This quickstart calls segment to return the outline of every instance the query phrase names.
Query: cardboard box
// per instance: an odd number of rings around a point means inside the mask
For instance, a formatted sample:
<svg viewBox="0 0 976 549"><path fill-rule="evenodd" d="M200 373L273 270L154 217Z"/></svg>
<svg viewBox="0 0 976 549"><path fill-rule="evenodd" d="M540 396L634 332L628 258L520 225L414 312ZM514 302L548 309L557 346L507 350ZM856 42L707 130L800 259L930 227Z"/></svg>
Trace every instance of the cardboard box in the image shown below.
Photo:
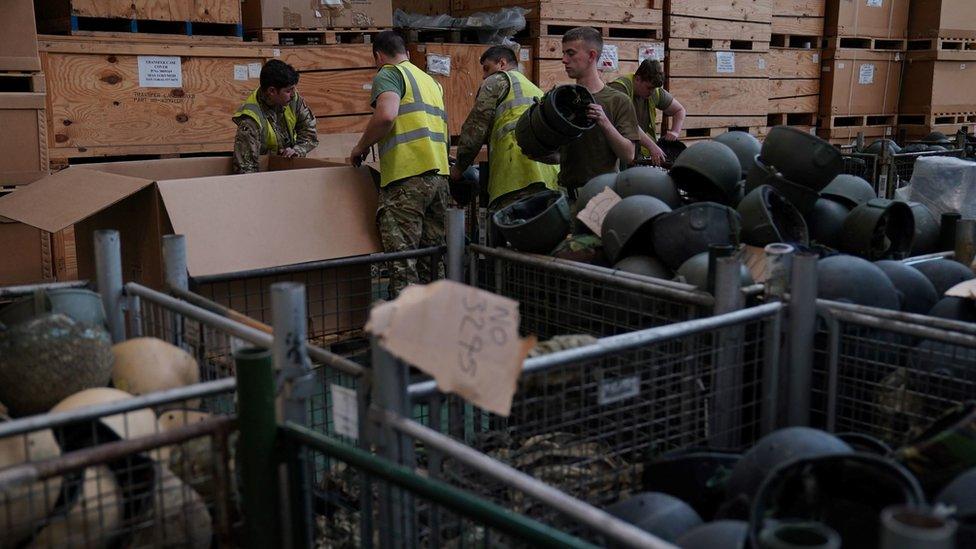
<svg viewBox="0 0 976 549"><path fill-rule="evenodd" d="M973 92L976 87L976 51L972 60L966 61L941 60L934 58L938 52L926 52L918 54L909 53L907 57L900 102L900 113L909 114L976 113L976 96Z"/></svg>
<svg viewBox="0 0 976 549"><path fill-rule="evenodd" d="M54 281L51 234L28 225L4 218L0 218L0 249L3 255L0 261L0 286L40 283Z"/></svg>
<svg viewBox="0 0 976 549"><path fill-rule="evenodd" d="M23 184L34 181L45 175L49 168L45 106L45 93L0 93L0 171L0 187Z"/></svg>
<svg viewBox="0 0 976 549"><path fill-rule="evenodd" d="M858 50L834 50L825 52L821 78L821 90L820 113L824 116L868 115L896 114L898 109L901 86L902 54L895 52L882 52Z"/></svg>
<svg viewBox="0 0 976 549"><path fill-rule="evenodd" d="M285 176L279 170L331 164L306 158L291 162L273 158L267 163L270 171L245 175L230 175L230 159L218 158L160 160L72 167L38 181L25 188L0 199L0 215L52 233L74 224L80 278L94 277L93 233L100 229L117 229L121 232L123 279L159 288L163 285L161 236L176 233L187 235L188 267L191 276L214 275L372 253L382 250L374 222L377 196L368 168L322 167L289 170Z"/></svg>
<svg viewBox="0 0 976 549"><path fill-rule="evenodd" d="M40 64L37 51L37 42L33 0L4 0L3 5L3 17L0 17L0 71L40 71Z"/></svg>
<svg viewBox="0 0 976 549"><path fill-rule="evenodd" d="M253 30L267 28L315 28L338 27L358 28L375 27L392 27L392 9L391 0L352 0L342 3L341 9L331 9L323 3L310 2L306 0L245 0L241 6L245 30Z"/></svg>
<svg viewBox="0 0 976 549"><path fill-rule="evenodd" d="M825 36L839 36L902 39L908 35L909 0L831 0L828 4L825 31Z"/></svg>
<svg viewBox="0 0 976 549"><path fill-rule="evenodd" d="M976 38L976 7L971 0L912 0L908 31L909 38Z"/></svg>

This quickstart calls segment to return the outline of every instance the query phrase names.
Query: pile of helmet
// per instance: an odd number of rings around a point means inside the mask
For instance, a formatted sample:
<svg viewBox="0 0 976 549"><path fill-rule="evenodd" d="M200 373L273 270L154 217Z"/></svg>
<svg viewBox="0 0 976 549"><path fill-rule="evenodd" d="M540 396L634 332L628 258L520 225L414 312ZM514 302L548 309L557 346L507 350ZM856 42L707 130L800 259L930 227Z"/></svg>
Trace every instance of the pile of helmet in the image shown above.
<svg viewBox="0 0 976 549"><path fill-rule="evenodd" d="M973 547L976 541L976 460L976 404L966 404L953 409L933 423L926 432L896 450L872 436L856 433L833 434L806 427L783 428L768 434L743 453L705 449L676 451L651 459L643 468L642 492L608 506L608 512L684 549L726 548L855 547L907 547L915 545L882 545L894 536L904 535L904 528L895 527L892 534L883 526L899 519L892 514L914 514L929 521L923 539L944 539L944 544L923 547ZM789 543L794 537L821 541L804 544Z"/></svg>
<svg viewBox="0 0 976 549"><path fill-rule="evenodd" d="M213 458L208 439L199 439L204 448L192 441L88 467L74 473L12 487L0 496L0 546L91 545L96 538L105 545L155 543L209 548L211 541L211 521L205 500L216 488L209 475L200 475ZM135 395L199 383L199 368L193 357L179 348L156 338L137 338L112 346L99 294L83 289L43 290L0 310L0 404L0 421L47 412L56 413L131 398ZM202 411L144 409L33 432L0 440L0 469L27 462L38 461L99 444L150 435L207 417Z"/></svg>

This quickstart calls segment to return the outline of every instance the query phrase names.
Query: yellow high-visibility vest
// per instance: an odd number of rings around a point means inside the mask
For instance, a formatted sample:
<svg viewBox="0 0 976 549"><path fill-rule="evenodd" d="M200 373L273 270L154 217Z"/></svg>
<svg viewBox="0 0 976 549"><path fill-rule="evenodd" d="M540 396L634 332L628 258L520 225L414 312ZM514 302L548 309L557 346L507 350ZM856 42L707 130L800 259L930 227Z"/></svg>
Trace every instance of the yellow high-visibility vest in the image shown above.
<svg viewBox="0 0 976 549"><path fill-rule="evenodd" d="M659 87L654 89L646 101L649 114L649 127L643 129L653 141L657 142L656 127L656 106L659 100L661 92L661 88ZM634 74L630 74L619 77L616 81L620 83L624 86L635 105L638 99L635 95ZM641 149L642 154L646 156L650 154L649 150L642 146Z"/></svg>
<svg viewBox="0 0 976 549"><path fill-rule="evenodd" d="M248 116L258 123L265 138L264 146L266 150L262 150L262 153L278 154L279 146L276 132L265 116L258 101L259 90L256 89L246 98L244 102L234 114L233 118ZM284 113L287 129L293 143L297 142L297 135L295 130L297 123L297 112L300 99L297 90L288 105L285 106Z"/></svg>

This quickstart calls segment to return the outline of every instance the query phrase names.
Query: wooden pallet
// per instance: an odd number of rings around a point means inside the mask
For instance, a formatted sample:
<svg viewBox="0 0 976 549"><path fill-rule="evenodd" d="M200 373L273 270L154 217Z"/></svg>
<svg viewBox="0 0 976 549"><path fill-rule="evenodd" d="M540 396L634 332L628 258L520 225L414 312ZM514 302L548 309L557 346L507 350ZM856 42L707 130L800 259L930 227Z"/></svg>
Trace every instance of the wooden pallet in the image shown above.
<svg viewBox="0 0 976 549"><path fill-rule="evenodd" d="M976 39L972 38L955 39L951 38L927 38L923 39L910 39L906 42L908 51L971 51L976 52Z"/></svg>
<svg viewBox="0 0 976 549"><path fill-rule="evenodd" d="M792 34L772 33L770 41L770 47L777 48L799 49L808 50L819 49L822 39L821 35L811 34Z"/></svg>
<svg viewBox="0 0 976 549"><path fill-rule="evenodd" d="M0 72L0 93L9 93L13 92L26 93L44 93L46 90L45 78L42 72Z"/></svg>
<svg viewBox="0 0 976 549"><path fill-rule="evenodd" d="M830 50L841 49L859 50L889 52L896 52L905 51L907 47L907 39L887 39L863 37L848 37L830 37L825 39L823 47Z"/></svg>
<svg viewBox="0 0 976 549"><path fill-rule="evenodd" d="M893 114L876 114L874 115L855 115L833 116L824 116L820 118L820 126L827 129L841 128L864 127L890 127L896 125L897 115Z"/></svg>
<svg viewBox="0 0 976 549"><path fill-rule="evenodd" d="M250 39L272 44L289 46L310 45L359 44L369 44L376 35L385 30L390 30L385 28L371 27L365 28L271 28L248 31L246 35Z"/></svg>
<svg viewBox="0 0 976 549"><path fill-rule="evenodd" d="M756 136L765 135L766 129L766 125L750 126L742 126L733 124L728 126L697 128L683 128L680 137L682 141L691 141L707 139L712 139L730 131L742 131Z"/></svg>
<svg viewBox="0 0 976 549"><path fill-rule="evenodd" d="M714 51L768 51L770 43L766 41L723 39L702 38L668 38L667 43L669 50L691 50Z"/></svg>
<svg viewBox="0 0 976 549"><path fill-rule="evenodd" d="M524 31L518 34L516 38L560 37L572 28L583 26L592 27L601 32L602 38L627 38L649 40L662 40L663 32L660 26L655 27L640 23L609 23L581 20L541 20L530 23Z"/></svg>
<svg viewBox="0 0 976 549"><path fill-rule="evenodd" d="M918 114L899 114L897 117L897 125L902 126L910 125L917 126L936 126L959 125L976 124L976 110L968 112L954 113Z"/></svg>
<svg viewBox="0 0 976 549"><path fill-rule="evenodd" d="M774 34L779 34L823 37L824 31L824 19L820 17L774 16L772 20L771 31Z"/></svg>
<svg viewBox="0 0 976 549"><path fill-rule="evenodd" d="M114 36L130 34L146 34L173 35L190 37L197 36L210 38L221 37L239 40L243 39L243 28L241 23L194 22L190 20L176 21L98 17L85 17L73 15L65 18L39 20L39 28L46 34L64 34L84 36Z"/></svg>
<svg viewBox="0 0 976 549"><path fill-rule="evenodd" d="M879 126L875 127L854 127L830 128L818 127L817 131L817 135L823 139L827 140L833 144L848 144L854 140L860 132L867 138L871 138L888 137L894 135L894 127L890 126Z"/></svg>
<svg viewBox="0 0 976 549"><path fill-rule="evenodd" d="M767 126L772 127L781 125L799 127L815 127L817 124L817 112L810 112L808 113L771 113L767 115Z"/></svg>

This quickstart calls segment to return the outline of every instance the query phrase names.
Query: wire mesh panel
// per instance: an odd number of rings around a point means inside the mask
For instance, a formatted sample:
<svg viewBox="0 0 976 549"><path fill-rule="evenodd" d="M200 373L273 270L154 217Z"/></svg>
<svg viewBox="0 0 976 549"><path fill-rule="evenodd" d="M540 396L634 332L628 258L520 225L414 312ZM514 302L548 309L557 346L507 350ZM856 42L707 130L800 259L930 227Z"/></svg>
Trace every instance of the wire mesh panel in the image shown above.
<svg viewBox="0 0 976 549"><path fill-rule="evenodd" d="M518 301L522 332L534 334L545 340L558 335L581 334L602 337L711 315L712 296L688 287L683 290L673 285L661 286L598 272L545 258L478 246L472 248L487 258L478 265L477 281L480 288Z"/></svg>
<svg viewBox="0 0 976 549"><path fill-rule="evenodd" d="M933 421L956 404L976 398L976 337L925 326L922 316L913 325L884 320L882 326L869 315L860 316L848 314L844 309L822 307L822 316L816 346L811 417L814 425L838 432L856 432L871 435L897 447L915 437Z"/></svg>

